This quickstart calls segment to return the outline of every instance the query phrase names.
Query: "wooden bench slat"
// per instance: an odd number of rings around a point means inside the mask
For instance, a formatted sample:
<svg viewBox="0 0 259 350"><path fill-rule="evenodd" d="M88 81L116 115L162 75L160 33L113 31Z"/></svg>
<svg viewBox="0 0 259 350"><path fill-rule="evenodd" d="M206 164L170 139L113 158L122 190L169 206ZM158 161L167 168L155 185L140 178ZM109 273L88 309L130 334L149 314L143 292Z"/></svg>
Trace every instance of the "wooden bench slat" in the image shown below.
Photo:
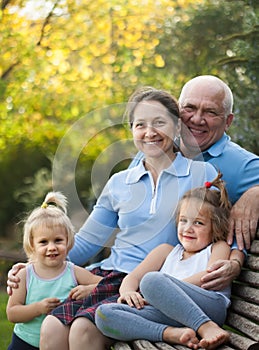
<svg viewBox="0 0 259 350"><path fill-rule="evenodd" d="M259 242L258 240L254 240L251 245L250 252L250 253L255 254L259 254Z"/></svg>
<svg viewBox="0 0 259 350"><path fill-rule="evenodd" d="M140 339L141 340L136 340L132 342L133 344L133 349L136 350L157 350L157 348L151 343L149 341Z"/></svg>
<svg viewBox="0 0 259 350"><path fill-rule="evenodd" d="M248 268L252 270L259 271L259 260L257 256L255 256L249 255L247 258L245 263L245 267L247 266Z"/></svg>
<svg viewBox="0 0 259 350"><path fill-rule="evenodd" d="M0 250L0 255L1 259L2 259L14 262L27 262L27 258L24 252L22 251L14 252L6 250Z"/></svg>
<svg viewBox="0 0 259 350"><path fill-rule="evenodd" d="M242 350L244 350L249 349L247 348L256 342L252 340L244 337L240 335L229 331L230 337L230 341L231 345L233 345L235 349Z"/></svg>
<svg viewBox="0 0 259 350"><path fill-rule="evenodd" d="M174 350L178 348L174 347L177 345L171 345L161 342L156 342L155 345L157 349L162 350Z"/></svg>
<svg viewBox="0 0 259 350"><path fill-rule="evenodd" d="M248 286L239 284L237 283L233 283L232 290L232 294L236 296L240 297L244 300L257 304L259 304L259 289L252 288Z"/></svg>
<svg viewBox="0 0 259 350"><path fill-rule="evenodd" d="M233 350L233 347L230 345L222 345L218 347L217 350Z"/></svg>
<svg viewBox="0 0 259 350"><path fill-rule="evenodd" d="M112 346L114 350L132 350L130 346L126 343L122 342L117 342Z"/></svg>
<svg viewBox="0 0 259 350"><path fill-rule="evenodd" d="M232 303L229 312L233 312L233 311L250 319L254 321L259 322L259 305L252 304L247 302L243 300L237 299L232 299Z"/></svg>
<svg viewBox="0 0 259 350"><path fill-rule="evenodd" d="M242 316L234 313L229 313L227 317L226 323L230 326L243 333L252 339L252 340L259 341L259 324L254 323Z"/></svg>
<svg viewBox="0 0 259 350"><path fill-rule="evenodd" d="M182 345L174 345L175 349L180 350L184 350L191 349L187 347Z"/></svg>
<svg viewBox="0 0 259 350"><path fill-rule="evenodd" d="M239 275L238 280L239 281L246 283L247 283L251 286L259 288L259 278L258 273L253 271L247 270L242 270L241 274Z"/></svg>

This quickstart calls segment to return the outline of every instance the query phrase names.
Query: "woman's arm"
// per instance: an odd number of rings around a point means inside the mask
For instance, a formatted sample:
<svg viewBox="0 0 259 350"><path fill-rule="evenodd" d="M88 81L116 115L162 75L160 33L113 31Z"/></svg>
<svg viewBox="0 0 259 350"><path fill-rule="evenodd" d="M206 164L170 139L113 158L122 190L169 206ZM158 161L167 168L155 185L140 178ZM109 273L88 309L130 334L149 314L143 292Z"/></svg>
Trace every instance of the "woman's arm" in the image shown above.
<svg viewBox="0 0 259 350"><path fill-rule="evenodd" d="M69 294L69 297L73 299L78 300L88 296L91 292L97 285L102 278L101 276L94 275L94 274L84 268L75 265L74 268L75 275L78 283L78 285L71 290Z"/></svg>
<svg viewBox="0 0 259 350"><path fill-rule="evenodd" d="M85 268L74 265L74 270L75 274L78 284L87 285L97 285L100 281L102 278L103 277L94 274L86 269Z"/></svg>
<svg viewBox="0 0 259 350"><path fill-rule="evenodd" d="M112 194L114 190L115 174L109 179L97 201L92 211L75 237L75 243L74 245L68 254L70 260L76 265L85 266L87 262L97 254L105 245L113 233L118 223L118 214L113 205L111 192Z"/></svg>
<svg viewBox="0 0 259 350"><path fill-rule="evenodd" d="M144 301L141 295L137 291L139 288L139 284L142 278L147 272L154 271L159 271L164 262L166 258L173 248L173 246L168 244L160 244L157 248L153 249L139 265L130 273L124 278L121 285L119 290L120 294L118 301L120 303L125 302L129 305L139 308L143 307Z"/></svg>
<svg viewBox="0 0 259 350"><path fill-rule="evenodd" d="M218 241L212 245L212 250L210 258L208 262L207 267L208 267L212 265L217 261L221 259L225 259L223 260L229 259L230 255L230 248L228 244L224 241ZM185 281L196 285L201 287L202 285L202 280L201 282L202 277L206 275L208 270L204 270L189 277L183 280Z"/></svg>

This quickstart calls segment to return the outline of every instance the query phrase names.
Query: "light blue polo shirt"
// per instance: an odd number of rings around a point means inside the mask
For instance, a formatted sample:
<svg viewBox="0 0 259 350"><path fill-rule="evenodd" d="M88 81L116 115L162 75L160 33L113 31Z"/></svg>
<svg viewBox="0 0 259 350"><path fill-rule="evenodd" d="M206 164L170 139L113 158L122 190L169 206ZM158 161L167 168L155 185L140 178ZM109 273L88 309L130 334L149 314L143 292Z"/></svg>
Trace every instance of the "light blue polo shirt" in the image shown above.
<svg viewBox="0 0 259 350"><path fill-rule="evenodd" d="M259 157L243 148L231 141L230 137L224 133L221 139L218 141L207 150L202 153L203 160L210 163L218 170L220 170L223 175L223 179L226 183L226 186L230 200L234 204L248 188L259 185ZM202 160L201 155L195 159Z"/></svg>
<svg viewBox="0 0 259 350"><path fill-rule="evenodd" d="M162 243L168 243L174 245L178 244L174 214L179 200L188 189L204 185L204 181L211 181L218 175L213 166L207 163L190 160L178 153L171 165L160 174L155 187L152 176L145 168L142 161L135 167L116 173L109 179L92 212L76 236L76 242L69 254L70 259L77 264L82 265L95 255L98 250L106 245L115 228L117 228L114 243L111 248L111 255L99 264L103 269L116 270L127 273L133 270L145 257L152 249Z"/></svg>

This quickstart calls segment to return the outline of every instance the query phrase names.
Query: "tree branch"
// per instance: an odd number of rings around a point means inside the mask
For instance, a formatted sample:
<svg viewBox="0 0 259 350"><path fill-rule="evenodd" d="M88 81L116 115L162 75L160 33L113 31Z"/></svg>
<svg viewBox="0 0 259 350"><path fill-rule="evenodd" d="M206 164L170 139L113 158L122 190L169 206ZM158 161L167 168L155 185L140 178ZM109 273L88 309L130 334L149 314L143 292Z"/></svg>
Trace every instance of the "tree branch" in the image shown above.
<svg viewBox="0 0 259 350"><path fill-rule="evenodd" d="M14 63L7 69L7 70L2 73L1 78L3 80L5 80L14 68L16 66L20 63L18 62Z"/></svg>
<svg viewBox="0 0 259 350"><path fill-rule="evenodd" d="M43 23L42 30L41 28L41 33L38 43L37 41L37 46L40 46L43 38L44 37L44 33L45 27L46 27L48 23L49 25L50 20L54 13L54 11L57 6L59 2L59 0L57 0L54 4L51 10L48 15L45 19Z"/></svg>
<svg viewBox="0 0 259 350"><path fill-rule="evenodd" d="M2 0L1 3L1 10L4 10L11 1L12 0Z"/></svg>

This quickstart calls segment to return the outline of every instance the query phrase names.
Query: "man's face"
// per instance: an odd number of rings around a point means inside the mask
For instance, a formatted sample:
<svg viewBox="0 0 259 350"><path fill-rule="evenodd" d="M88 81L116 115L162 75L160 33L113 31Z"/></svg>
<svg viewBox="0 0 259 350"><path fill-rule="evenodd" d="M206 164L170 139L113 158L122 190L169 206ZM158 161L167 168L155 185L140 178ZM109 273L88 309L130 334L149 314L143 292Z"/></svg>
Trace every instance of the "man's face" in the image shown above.
<svg viewBox="0 0 259 350"><path fill-rule="evenodd" d="M181 119L183 123L181 134L183 142L186 148L190 150L198 150L203 151L207 149L221 138L224 132L230 125L233 119L233 114L226 116L223 105L224 95L224 90L212 83L208 82L196 82L187 88L181 100L180 111Z"/></svg>

